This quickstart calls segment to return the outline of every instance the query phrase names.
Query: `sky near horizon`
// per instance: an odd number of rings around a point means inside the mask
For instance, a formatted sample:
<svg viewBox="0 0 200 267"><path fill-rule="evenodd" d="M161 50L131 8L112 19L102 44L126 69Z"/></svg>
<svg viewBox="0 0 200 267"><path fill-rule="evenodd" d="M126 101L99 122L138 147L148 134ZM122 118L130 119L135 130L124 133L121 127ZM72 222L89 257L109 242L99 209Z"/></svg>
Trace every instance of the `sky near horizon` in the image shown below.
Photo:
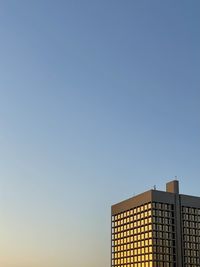
<svg viewBox="0 0 200 267"><path fill-rule="evenodd" d="M164 191L165 183L177 176L181 183L180 188L182 193L200 195L200 30L200 4L199 0L187 1L155 1L118 1L93 0L50 1L1 0L0 5L0 235L0 267L108 267L110 263L110 205L156 186Z"/></svg>

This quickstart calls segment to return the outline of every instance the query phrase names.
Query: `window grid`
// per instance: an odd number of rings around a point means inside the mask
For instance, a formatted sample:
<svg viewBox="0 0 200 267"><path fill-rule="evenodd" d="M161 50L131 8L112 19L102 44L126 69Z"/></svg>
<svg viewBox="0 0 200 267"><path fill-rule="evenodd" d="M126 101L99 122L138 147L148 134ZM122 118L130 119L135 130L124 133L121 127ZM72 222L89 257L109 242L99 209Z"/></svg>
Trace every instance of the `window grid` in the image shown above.
<svg viewBox="0 0 200 267"><path fill-rule="evenodd" d="M154 259L153 257L154 264L155 266L164 267L172 267L176 266L175 241L175 230L174 209L174 205L162 203L153 203L153 251Z"/></svg>
<svg viewBox="0 0 200 267"><path fill-rule="evenodd" d="M159 203L148 203L146 204L112 216L112 267L164 267L172 267L176 266L175 243L175 235L174 212L174 205Z"/></svg>
<svg viewBox="0 0 200 267"><path fill-rule="evenodd" d="M182 223L183 243L184 264L185 267L193 266L196 267L196 266L200 267L200 209L189 207L184 207L183 205L182 210Z"/></svg>
<svg viewBox="0 0 200 267"><path fill-rule="evenodd" d="M123 266L130 267L152 267L153 256L152 241L152 206L150 202L146 204L121 213L116 215L112 217L112 266L119 267Z"/></svg>

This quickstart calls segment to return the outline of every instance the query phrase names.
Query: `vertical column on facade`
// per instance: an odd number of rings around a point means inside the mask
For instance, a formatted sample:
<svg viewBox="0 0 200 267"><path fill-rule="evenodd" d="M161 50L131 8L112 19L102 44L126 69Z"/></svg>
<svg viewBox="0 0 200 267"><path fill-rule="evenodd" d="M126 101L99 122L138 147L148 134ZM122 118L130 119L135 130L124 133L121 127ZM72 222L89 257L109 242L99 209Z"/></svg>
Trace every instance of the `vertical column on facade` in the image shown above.
<svg viewBox="0 0 200 267"><path fill-rule="evenodd" d="M179 193L175 193L175 217L176 235L176 255L177 267L183 267L182 252L182 238L181 221L181 207Z"/></svg>

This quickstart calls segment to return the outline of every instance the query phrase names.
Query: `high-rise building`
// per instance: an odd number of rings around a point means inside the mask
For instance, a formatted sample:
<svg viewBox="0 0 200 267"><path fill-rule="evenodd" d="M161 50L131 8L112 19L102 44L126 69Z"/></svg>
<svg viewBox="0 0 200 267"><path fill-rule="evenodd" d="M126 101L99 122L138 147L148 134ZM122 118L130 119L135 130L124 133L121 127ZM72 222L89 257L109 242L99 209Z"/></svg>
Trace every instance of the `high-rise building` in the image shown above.
<svg viewBox="0 0 200 267"><path fill-rule="evenodd" d="M177 180L167 183L165 191L159 191L155 189L148 191L121 202L112 206L111 212L112 216L111 267L193 267L200 266L200 197L179 194L179 182Z"/></svg>

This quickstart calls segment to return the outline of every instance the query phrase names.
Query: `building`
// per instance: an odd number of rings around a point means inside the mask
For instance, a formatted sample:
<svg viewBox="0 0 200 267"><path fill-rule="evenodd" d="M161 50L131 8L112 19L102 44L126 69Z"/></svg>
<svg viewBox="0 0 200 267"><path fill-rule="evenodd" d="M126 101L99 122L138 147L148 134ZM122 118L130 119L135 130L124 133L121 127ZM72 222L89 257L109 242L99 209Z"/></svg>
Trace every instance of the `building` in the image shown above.
<svg viewBox="0 0 200 267"><path fill-rule="evenodd" d="M176 180L166 184L166 191L151 190L121 202L112 206L111 210L112 216L111 266L115 267L193 267L200 266L200 197L191 196L179 194L179 182Z"/></svg>

